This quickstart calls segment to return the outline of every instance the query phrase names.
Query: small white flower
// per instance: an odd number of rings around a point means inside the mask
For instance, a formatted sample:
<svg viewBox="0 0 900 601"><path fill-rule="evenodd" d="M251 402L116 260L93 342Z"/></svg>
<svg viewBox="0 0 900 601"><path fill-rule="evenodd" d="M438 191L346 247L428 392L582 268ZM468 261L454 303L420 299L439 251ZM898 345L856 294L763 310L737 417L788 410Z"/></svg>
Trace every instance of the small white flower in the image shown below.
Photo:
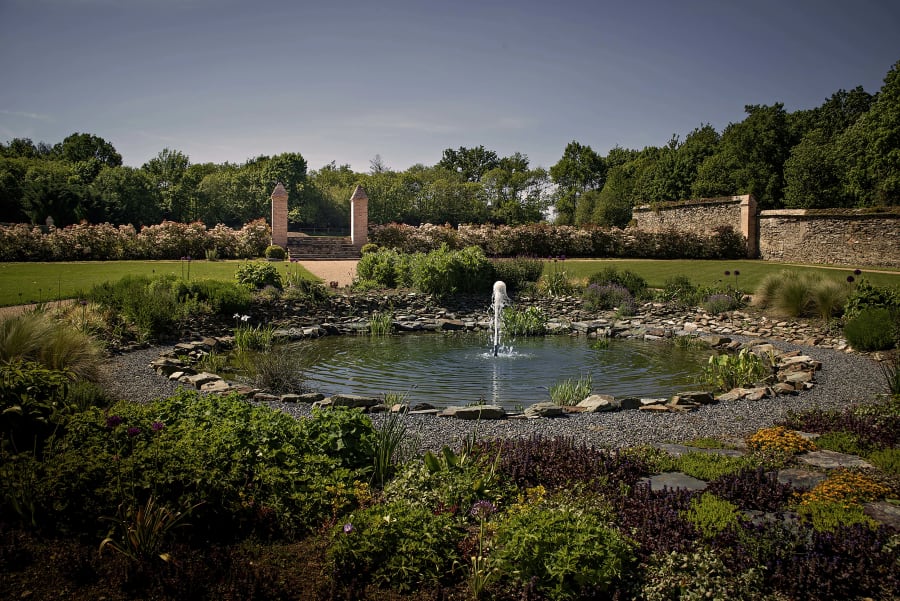
<svg viewBox="0 0 900 601"><path fill-rule="evenodd" d="M244 322L245 322L249 321L250 317L249 315L242 315L241 317L241 321Z"/></svg>
<svg viewBox="0 0 900 601"><path fill-rule="evenodd" d="M240 314L239 313L235 313L233 317L233 319L237 320L238 319L240 318Z"/></svg>

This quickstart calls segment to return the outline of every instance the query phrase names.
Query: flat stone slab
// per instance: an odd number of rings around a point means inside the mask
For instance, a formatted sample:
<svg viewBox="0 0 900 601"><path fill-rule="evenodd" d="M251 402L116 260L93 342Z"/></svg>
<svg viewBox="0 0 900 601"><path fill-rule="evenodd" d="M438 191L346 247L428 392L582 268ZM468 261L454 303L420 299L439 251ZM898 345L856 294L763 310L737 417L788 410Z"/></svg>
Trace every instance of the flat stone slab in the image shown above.
<svg viewBox="0 0 900 601"><path fill-rule="evenodd" d="M871 469L873 466L859 457L854 455L845 454L827 450L820 450L805 453L798 456L799 460L815 467L823 469L831 469L853 467Z"/></svg>
<svg viewBox="0 0 900 601"><path fill-rule="evenodd" d="M806 491L810 490L826 479L825 473L795 468L778 470L776 478L780 484L789 484L794 488L801 491Z"/></svg>
<svg viewBox="0 0 900 601"><path fill-rule="evenodd" d="M576 406L584 412L589 413L615 411L621 408L621 405L612 395L594 394L579 402Z"/></svg>
<svg viewBox="0 0 900 601"><path fill-rule="evenodd" d="M562 407L552 402L546 401L536 403L526 408L523 414L528 418L545 418L560 417L565 413Z"/></svg>
<svg viewBox="0 0 900 601"><path fill-rule="evenodd" d="M697 453L712 454L733 457L740 457L746 455L746 452L736 449L712 448L706 448L692 447L687 445L664 443L659 443L651 445L665 451L669 454L677 457L684 454L693 452Z"/></svg>
<svg viewBox="0 0 900 601"><path fill-rule="evenodd" d="M873 502L864 504L864 512L867 516L880 523L891 527L896 530L900 530L900 507L886 502Z"/></svg>
<svg viewBox="0 0 900 601"><path fill-rule="evenodd" d="M648 482L652 491L661 491L667 488L671 490L678 489L701 491L707 489L707 483L698 479L679 472L666 472L666 473L655 475L648 478L643 478L641 482Z"/></svg>
<svg viewBox="0 0 900 601"><path fill-rule="evenodd" d="M447 417L466 420L489 419L505 419L507 416L506 412L502 407L495 405L474 405L476 406L458 407L450 407L437 414L441 417Z"/></svg>

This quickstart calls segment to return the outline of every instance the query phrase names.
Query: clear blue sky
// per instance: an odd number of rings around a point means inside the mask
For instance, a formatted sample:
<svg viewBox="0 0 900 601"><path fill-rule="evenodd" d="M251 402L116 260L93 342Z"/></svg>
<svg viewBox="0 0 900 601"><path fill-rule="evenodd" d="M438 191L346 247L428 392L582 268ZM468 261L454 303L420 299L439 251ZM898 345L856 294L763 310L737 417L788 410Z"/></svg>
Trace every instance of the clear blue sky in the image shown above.
<svg viewBox="0 0 900 601"><path fill-rule="evenodd" d="M139 166L167 147L185 152L193 162L241 162L264 153L301 152L313 170L333 160L363 172L377 153L391 169L403 170L416 163L436 164L445 148L483 145L503 156L518 151L529 156L532 165L548 167L559 159L568 141L577 140L604 155L615 145L631 148L665 144L674 133L682 137L705 122L719 130L744 118L744 105L783 102L789 111L817 107L835 91L859 86L876 93L893 63L900 59L900 1L666 0L577 1L409 0L0 0L0 141L22 136L55 144L74 131L95 134L113 143L128 165Z"/></svg>

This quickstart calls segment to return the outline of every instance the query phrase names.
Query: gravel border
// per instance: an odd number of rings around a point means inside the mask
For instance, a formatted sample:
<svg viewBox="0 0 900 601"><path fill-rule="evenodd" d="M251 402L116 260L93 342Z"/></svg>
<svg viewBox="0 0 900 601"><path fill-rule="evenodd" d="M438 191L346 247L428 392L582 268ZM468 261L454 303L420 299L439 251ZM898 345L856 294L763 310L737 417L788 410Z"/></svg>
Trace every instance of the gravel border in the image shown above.
<svg viewBox="0 0 900 601"><path fill-rule="evenodd" d="M760 428L770 426L791 412L815 408L839 409L851 403L872 401L877 394L884 392L883 375L877 363L868 356L815 347L806 347L778 341L769 341L782 350L799 350L821 362L823 367L816 375L816 387L795 396L781 396L755 401L738 401L703 406L692 412L658 414L634 410L589 414L572 414L559 418L488 420L478 422L418 415L405 416L410 442L417 450L436 449L444 445L455 446L474 432L480 438L509 438L534 436L564 437L595 446L617 448L661 442L681 442L694 438L708 436L727 439L743 438ZM171 347L153 347L112 357L106 365L105 386L114 397L140 402L147 402L169 396L183 386L158 375L149 367L149 363ZM299 418L309 417L310 405L277 402L260 403ZM383 421L384 415L372 414L372 419L376 426Z"/></svg>

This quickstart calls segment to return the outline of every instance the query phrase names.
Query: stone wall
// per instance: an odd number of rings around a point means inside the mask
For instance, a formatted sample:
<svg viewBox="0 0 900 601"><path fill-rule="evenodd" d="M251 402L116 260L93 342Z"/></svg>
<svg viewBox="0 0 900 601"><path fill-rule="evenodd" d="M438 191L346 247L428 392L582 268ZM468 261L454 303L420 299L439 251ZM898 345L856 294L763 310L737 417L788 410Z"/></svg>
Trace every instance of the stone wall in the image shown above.
<svg viewBox="0 0 900 601"><path fill-rule="evenodd" d="M900 207L894 207L878 213L854 209L788 210L762 211L759 216L759 248L760 258L772 261L860 266L875 266L900 267Z"/></svg>
<svg viewBox="0 0 900 601"><path fill-rule="evenodd" d="M755 199L749 195L745 195L692 201L673 202L639 206L632 209L636 228L644 231L657 232L672 230L707 235L718 227L729 227L745 236L748 243L748 257L755 257L757 253L756 241L757 237L756 204Z"/></svg>

